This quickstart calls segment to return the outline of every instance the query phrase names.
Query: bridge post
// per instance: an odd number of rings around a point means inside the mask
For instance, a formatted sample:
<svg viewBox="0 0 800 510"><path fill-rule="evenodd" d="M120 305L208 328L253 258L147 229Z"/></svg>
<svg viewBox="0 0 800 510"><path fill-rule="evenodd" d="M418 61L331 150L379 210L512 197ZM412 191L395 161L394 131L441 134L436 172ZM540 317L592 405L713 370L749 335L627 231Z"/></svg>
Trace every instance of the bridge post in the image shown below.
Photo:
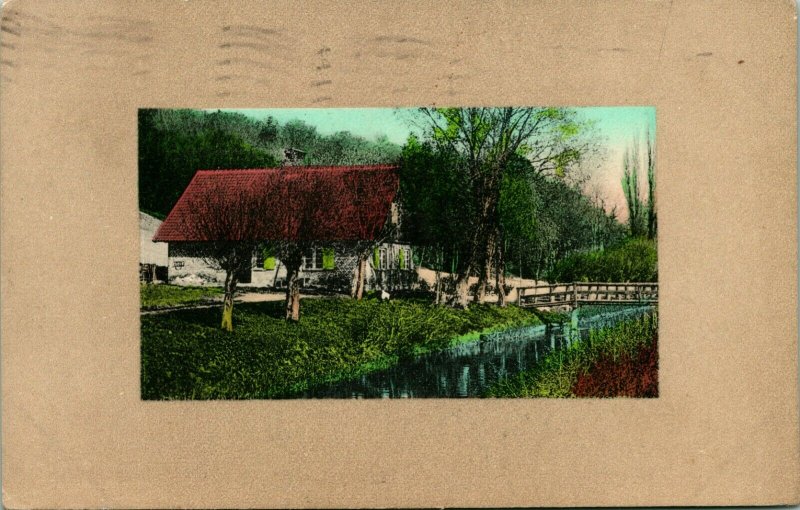
<svg viewBox="0 0 800 510"><path fill-rule="evenodd" d="M568 337L568 346L576 341L580 340L579 331L579 310L577 306L576 306L571 313L570 319L570 323Z"/></svg>
<svg viewBox="0 0 800 510"><path fill-rule="evenodd" d="M572 283L573 289L573 301L574 309L577 309L578 305L578 297L577 284L578 283L574 282Z"/></svg>

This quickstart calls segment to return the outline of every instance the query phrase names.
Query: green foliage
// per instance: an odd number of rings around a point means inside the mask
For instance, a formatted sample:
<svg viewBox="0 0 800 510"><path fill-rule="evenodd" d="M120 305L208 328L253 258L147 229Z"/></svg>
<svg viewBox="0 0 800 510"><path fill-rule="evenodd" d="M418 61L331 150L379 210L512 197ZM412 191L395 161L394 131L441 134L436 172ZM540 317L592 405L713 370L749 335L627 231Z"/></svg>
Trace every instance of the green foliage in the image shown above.
<svg viewBox="0 0 800 510"><path fill-rule="evenodd" d="M335 269L335 254L333 248L322 248L322 266L324 270L331 270Z"/></svg>
<svg viewBox="0 0 800 510"><path fill-rule="evenodd" d="M403 150L400 199L404 215L402 225L404 239L417 247L415 254L421 266L461 274L472 257L472 235L498 219L489 216L499 215L498 229L506 271L517 276L537 278L552 267L557 260L576 250L596 249L617 244L624 238L625 230L613 214L607 214L603 207L582 194L580 188L569 180L573 171L593 149L590 132L592 125L577 121L572 110L560 108L520 109L513 115L524 116L528 110L547 127L519 140L515 151L507 138L515 133L501 120L506 109L447 108L423 111L434 120L425 142L411 136ZM497 213L487 212L486 205L497 200Z"/></svg>
<svg viewBox="0 0 800 510"><path fill-rule="evenodd" d="M518 158L511 162L502 182L499 209L500 219L505 237L505 252L507 269L518 276L538 278L550 269L556 261L577 250L593 250L617 244L624 238L624 228L619 222L578 190L559 179L550 178L537 174L524 159Z"/></svg>
<svg viewBox="0 0 800 510"><path fill-rule="evenodd" d="M225 169L277 166L278 161L270 151L261 144L258 134L268 124L251 120L240 114L198 112L190 110L139 110L139 205L141 210L153 211L158 215L167 215L197 170L202 169Z"/></svg>
<svg viewBox="0 0 800 510"><path fill-rule="evenodd" d="M222 289L215 287L186 287L163 284L142 284L140 287L140 306L143 308L159 308L191 304L212 301L216 298L222 295Z"/></svg>
<svg viewBox="0 0 800 510"><path fill-rule="evenodd" d="M627 149L624 156L623 167L622 187L628 208L628 219L629 229L632 236L637 237L642 235L645 224L643 214L645 205L640 197L639 182L638 178L639 172L638 152Z"/></svg>
<svg viewBox="0 0 800 510"><path fill-rule="evenodd" d="M607 282L654 282L658 280L657 265L657 246L655 241L644 239L633 239L614 249L573 254L560 261L549 273L548 277L549 281L568 282L576 281Z"/></svg>
<svg viewBox="0 0 800 510"><path fill-rule="evenodd" d="M399 259L398 262L398 266L400 270L405 269L406 264L405 263L405 252L403 248L399 248L398 255Z"/></svg>
<svg viewBox="0 0 800 510"><path fill-rule="evenodd" d="M369 299L359 301L347 299L309 299L304 302L304 312L298 323L283 320L283 303L257 303L237 305L237 326L231 334L218 329L217 314L202 310L188 310L141 317L142 399L220 399L270 398L290 395L315 385L351 377L392 365L402 357L444 348L469 338L468 333L493 328L519 326L539 323L531 312L511 306L502 308L484 305L458 310L415 300L394 300L385 302Z"/></svg>
<svg viewBox="0 0 800 510"><path fill-rule="evenodd" d="M641 237L646 235L650 239L655 239L657 234L657 221L655 191L656 186L655 171L655 158L653 141L648 131L646 135L645 164L646 168L647 199L642 199L639 176L641 172L640 145L637 139L633 140L632 144L625 152L623 160L623 168L622 187L628 209L628 223L629 231L632 237Z"/></svg>
<svg viewBox="0 0 800 510"><path fill-rule="evenodd" d="M457 260L464 260L468 247L470 226L475 215L475 209L467 191L466 174L452 170L463 162L455 153L435 147L429 143L421 143L411 136L403 149L400 176L400 200L403 212L403 220L401 224L404 239L418 246L430 247L420 262L429 267L446 270L459 269ZM423 255L421 251L415 249L415 254Z"/></svg>
<svg viewBox="0 0 800 510"><path fill-rule="evenodd" d="M532 369L503 380L499 381L487 390L486 396L495 397L553 397L557 398L574 397L574 385L580 375L589 373L600 359L620 360L623 356L633 357L653 342L658 329L658 321L657 312L636 320L626 321L612 327L590 332L589 338L572 344L569 348L552 351Z"/></svg>
<svg viewBox="0 0 800 510"><path fill-rule="evenodd" d="M655 149L653 141L648 133L646 138L647 142L646 146L647 168L648 195L647 208L647 234L649 239L655 239L657 235L656 189L655 166Z"/></svg>
<svg viewBox="0 0 800 510"><path fill-rule="evenodd" d="M381 137L374 141L369 141L345 131L341 131L326 137L319 137L314 145L308 148L307 163L317 165L354 165L361 164L394 163L399 159L401 150L399 146L391 142L385 137Z"/></svg>

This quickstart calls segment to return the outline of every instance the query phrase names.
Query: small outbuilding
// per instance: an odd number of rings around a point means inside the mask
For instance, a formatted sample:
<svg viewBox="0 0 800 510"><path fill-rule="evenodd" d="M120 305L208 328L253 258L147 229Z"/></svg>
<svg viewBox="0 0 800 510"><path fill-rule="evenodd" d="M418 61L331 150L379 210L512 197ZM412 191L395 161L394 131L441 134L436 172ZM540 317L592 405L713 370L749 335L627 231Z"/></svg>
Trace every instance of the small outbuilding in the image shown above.
<svg viewBox="0 0 800 510"><path fill-rule="evenodd" d="M153 237L163 221L141 211L139 214L140 238L140 281L147 283L151 283L157 281L166 281L168 273L167 267L169 263L168 251L168 247L162 243L153 242Z"/></svg>

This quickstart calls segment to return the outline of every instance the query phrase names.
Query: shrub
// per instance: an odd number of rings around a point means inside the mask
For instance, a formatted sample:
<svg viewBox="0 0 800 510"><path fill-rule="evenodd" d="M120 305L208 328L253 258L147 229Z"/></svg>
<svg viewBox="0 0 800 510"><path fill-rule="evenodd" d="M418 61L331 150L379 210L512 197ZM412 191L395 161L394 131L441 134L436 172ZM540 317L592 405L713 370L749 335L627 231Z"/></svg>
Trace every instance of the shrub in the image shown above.
<svg viewBox="0 0 800 510"><path fill-rule="evenodd" d="M610 354L603 355L585 372L580 372L571 390L576 397L613 397L617 396L636 397L658 397L658 343L656 334L652 342L642 347L636 352L626 352L616 359Z"/></svg>
<svg viewBox="0 0 800 510"><path fill-rule="evenodd" d="M655 241L644 239L632 239L617 248L603 251L574 254L563 259L549 272L548 279L555 282L588 281L605 282L657 282L657 249Z"/></svg>
<svg viewBox="0 0 800 510"><path fill-rule="evenodd" d="M658 383L657 312L639 319L620 323L615 326L591 332L588 339L573 343L570 347L551 352L533 368L509 378L499 381L487 390L486 396L497 397L568 397L583 396L610 397L622 396L639 397L658 397Z"/></svg>

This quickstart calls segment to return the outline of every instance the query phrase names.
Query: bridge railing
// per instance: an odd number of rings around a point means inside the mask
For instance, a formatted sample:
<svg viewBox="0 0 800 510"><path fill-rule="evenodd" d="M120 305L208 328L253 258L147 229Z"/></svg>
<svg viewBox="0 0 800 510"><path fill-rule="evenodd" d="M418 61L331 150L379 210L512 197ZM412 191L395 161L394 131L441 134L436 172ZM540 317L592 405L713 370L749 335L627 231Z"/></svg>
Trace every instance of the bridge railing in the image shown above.
<svg viewBox="0 0 800 510"><path fill-rule="evenodd" d="M603 283L597 282L573 282L571 283L556 283L517 288L517 304L522 307L552 307L565 305L576 306L583 304L618 304L641 303L654 303L658 301L658 283L652 282Z"/></svg>

